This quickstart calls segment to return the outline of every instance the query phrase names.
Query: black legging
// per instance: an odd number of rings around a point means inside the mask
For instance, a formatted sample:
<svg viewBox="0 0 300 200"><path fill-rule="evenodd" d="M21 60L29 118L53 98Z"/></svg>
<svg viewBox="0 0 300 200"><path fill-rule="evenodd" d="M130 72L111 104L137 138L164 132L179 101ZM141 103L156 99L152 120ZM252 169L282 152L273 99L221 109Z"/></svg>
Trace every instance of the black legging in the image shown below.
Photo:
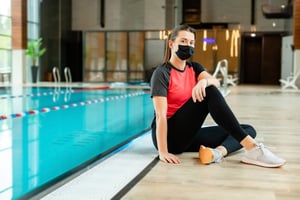
<svg viewBox="0 0 300 200"><path fill-rule="evenodd" d="M193 102L192 98L183 105L172 117L168 119L168 131L167 135L168 149L170 153L178 154L184 152L197 152L201 144L205 146L214 148L220 145L224 146L227 150L228 154L242 148L240 142L248 135L254 138L256 135L255 129L249 125L240 125L238 121L227 104L223 96L215 86L210 86L206 88L206 96L202 102ZM219 126L203 127L202 126L206 118L209 113ZM152 138L155 146L157 149L156 132L156 127L155 116L152 123Z"/></svg>

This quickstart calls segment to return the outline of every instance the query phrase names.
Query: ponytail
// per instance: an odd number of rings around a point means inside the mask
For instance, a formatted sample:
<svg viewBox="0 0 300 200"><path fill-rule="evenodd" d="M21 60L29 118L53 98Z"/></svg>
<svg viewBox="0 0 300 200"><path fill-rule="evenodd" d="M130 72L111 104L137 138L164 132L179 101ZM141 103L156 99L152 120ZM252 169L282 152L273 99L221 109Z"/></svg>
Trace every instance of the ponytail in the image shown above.
<svg viewBox="0 0 300 200"><path fill-rule="evenodd" d="M171 50L169 46L169 42L171 34L169 34L167 40L166 39L165 49L165 53L163 63L167 63L169 60L171 56Z"/></svg>

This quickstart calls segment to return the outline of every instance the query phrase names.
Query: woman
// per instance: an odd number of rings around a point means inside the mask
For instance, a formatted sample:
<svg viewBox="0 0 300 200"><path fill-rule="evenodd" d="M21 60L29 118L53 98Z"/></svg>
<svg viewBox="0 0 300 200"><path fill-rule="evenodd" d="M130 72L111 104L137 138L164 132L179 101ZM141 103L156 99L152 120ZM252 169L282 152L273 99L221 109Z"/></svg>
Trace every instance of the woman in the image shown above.
<svg viewBox="0 0 300 200"><path fill-rule="evenodd" d="M248 125L240 125L236 118L232 112L218 88L220 85L219 81L213 77L198 63L185 61L193 55L195 43L195 30L187 25L181 25L174 28L168 38L164 63L155 70L151 78L151 95L153 102L155 112L155 116L152 123L152 134L153 142L158 151L160 160L164 162L176 164L180 163L179 158L175 155L184 152L199 152L199 156L201 163L206 164L217 162L221 162L225 156L243 147L246 149L246 153L242 160L245 163L266 167L281 167L286 161L276 156L261 144L257 144L255 140L256 133L252 126ZM219 126L207 127L202 127L203 123L209 113Z"/></svg>

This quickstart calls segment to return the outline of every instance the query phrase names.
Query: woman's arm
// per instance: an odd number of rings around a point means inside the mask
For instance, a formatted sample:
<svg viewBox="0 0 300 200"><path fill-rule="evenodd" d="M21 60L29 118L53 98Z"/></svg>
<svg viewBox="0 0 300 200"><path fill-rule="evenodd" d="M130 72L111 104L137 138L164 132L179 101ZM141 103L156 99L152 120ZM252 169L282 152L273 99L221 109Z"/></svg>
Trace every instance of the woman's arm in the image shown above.
<svg viewBox="0 0 300 200"><path fill-rule="evenodd" d="M164 162L177 164L181 162L180 161L175 155L168 153L167 136L167 98L165 97L155 96L152 98L156 116L156 134L158 151L160 160L164 161Z"/></svg>
<svg viewBox="0 0 300 200"><path fill-rule="evenodd" d="M207 80L207 86L213 85L218 88L219 86L220 88L220 81L207 72L205 71L201 72L198 76L198 81L202 81L200 80L205 79Z"/></svg>
<svg viewBox="0 0 300 200"><path fill-rule="evenodd" d="M194 102L199 101L201 102L205 97L206 96L205 89L208 86L214 85L216 87L220 87L220 83L218 79L215 78L207 72L205 71L204 71L199 74L197 79L198 81L198 82L195 86L192 91L192 97Z"/></svg>

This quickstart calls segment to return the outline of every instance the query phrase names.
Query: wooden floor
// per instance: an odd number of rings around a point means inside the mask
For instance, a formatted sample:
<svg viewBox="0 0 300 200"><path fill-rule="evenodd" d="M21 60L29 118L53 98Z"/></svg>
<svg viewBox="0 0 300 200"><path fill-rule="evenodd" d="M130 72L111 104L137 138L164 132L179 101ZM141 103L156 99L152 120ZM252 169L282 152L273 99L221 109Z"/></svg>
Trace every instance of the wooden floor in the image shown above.
<svg viewBox="0 0 300 200"><path fill-rule="evenodd" d="M171 165L160 162L122 198L125 199L157 199L161 200L166 199L203 199L207 200L211 199L250 200L257 199L266 200L281 199L283 200L300 199L300 108L300 91L281 91L279 87L268 87L240 86L230 88L231 92L226 98L232 109L241 123L245 123L252 124L258 131L257 141L262 142L274 152L288 161L282 168L269 169L240 163L240 159L245 151L241 150L225 158L223 162L219 164L203 165L200 164L196 153L185 153L180 155L182 163L178 165ZM209 118L205 124L213 124L212 120Z"/></svg>

